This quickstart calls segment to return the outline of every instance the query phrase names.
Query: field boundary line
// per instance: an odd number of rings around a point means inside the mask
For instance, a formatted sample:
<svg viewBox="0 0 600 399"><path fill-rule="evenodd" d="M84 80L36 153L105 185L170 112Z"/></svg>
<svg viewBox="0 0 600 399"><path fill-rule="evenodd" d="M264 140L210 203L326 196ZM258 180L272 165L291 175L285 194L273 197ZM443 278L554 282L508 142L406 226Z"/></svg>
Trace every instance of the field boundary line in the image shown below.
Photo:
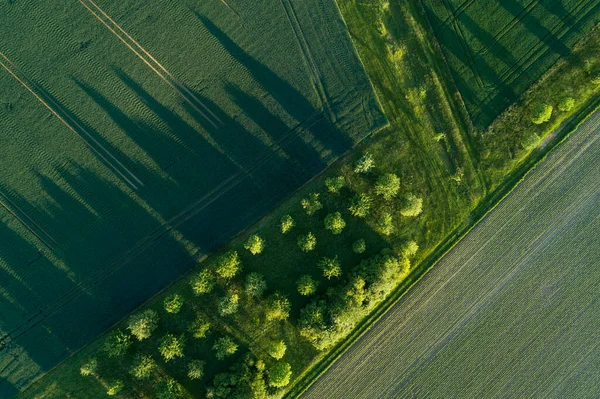
<svg viewBox="0 0 600 399"><path fill-rule="evenodd" d="M0 205L4 208L16 219L29 231L45 245L49 250L54 251L53 247L49 244L31 227L22 219L0 198ZM0 191L0 196L6 200L10 203L7 197ZM30 219L27 215L23 213L25 217L32 221L37 227L37 224ZM49 239L56 244L56 241L53 240L52 237L48 236Z"/></svg>

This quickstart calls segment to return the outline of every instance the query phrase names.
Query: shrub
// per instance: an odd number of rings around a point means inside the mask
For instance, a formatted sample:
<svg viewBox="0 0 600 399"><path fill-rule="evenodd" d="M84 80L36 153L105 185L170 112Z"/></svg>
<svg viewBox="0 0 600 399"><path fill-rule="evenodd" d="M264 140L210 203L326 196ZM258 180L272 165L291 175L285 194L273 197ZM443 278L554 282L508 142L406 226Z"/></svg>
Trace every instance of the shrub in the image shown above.
<svg viewBox="0 0 600 399"><path fill-rule="evenodd" d="M80 369L80 373L83 377L84 376L96 375L98 366L98 360L95 358L89 358L88 361L81 365Z"/></svg>
<svg viewBox="0 0 600 399"><path fill-rule="evenodd" d="M213 346L215 353L217 359L222 360L227 357L232 355L238 350L238 345L234 343L230 337L223 337L216 340Z"/></svg>
<svg viewBox="0 0 600 399"><path fill-rule="evenodd" d="M300 295L307 296L313 295L316 291L318 284L310 275L303 275L298 279L297 284L297 289Z"/></svg>
<svg viewBox="0 0 600 399"><path fill-rule="evenodd" d="M120 330L115 330L107 339L104 344L104 349L108 356L112 358L119 357L123 356L131 345L131 337L127 334Z"/></svg>
<svg viewBox="0 0 600 399"><path fill-rule="evenodd" d="M357 160L354 166L354 172L357 173L366 173L370 171L374 166L374 161L372 155L369 153L365 153L362 157Z"/></svg>
<svg viewBox="0 0 600 399"><path fill-rule="evenodd" d="M295 226L295 222L291 215L288 214L283 216L282 217L280 221L281 230L282 234L286 234L288 232Z"/></svg>
<svg viewBox="0 0 600 399"><path fill-rule="evenodd" d="M202 315L198 315L194 321L190 324L189 330L193 338L202 339L200 338L205 338L209 330L211 325L209 320L206 316Z"/></svg>
<svg viewBox="0 0 600 399"><path fill-rule="evenodd" d="M531 113L531 119L533 123L537 124L541 124L549 121L552 115L553 108L551 105L540 103L538 103L533 106Z"/></svg>
<svg viewBox="0 0 600 399"><path fill-rule="evenodd" d="M246 294L250 297L261 297L266 289L267 285L265 279L261 274L256 272L251 272L253 273L248 274L245 281L244 287Z"/></svg>
<svg viewBox="0 0 600 399"><path fill-rule="evenodd" d="M200 273L193 277L190 283L193 291L195 295L199 295L206 294L210 293L214 288L216 281L216 279L212 271L208 269L203 269Z"/></svg>
<svg viewBox="0 0 600 399"><path fill-rule="evenodd" d="M317 193L311 193L308 197L301 200L301 205L308 215L312 215L324 207L322 204L319 200L319 194Z"/></svg>
<svg viewBox="0 0 600 399"><path fill-rule="evenodd" d="M121 392L124 387L124 383L120 380L116 380L107 385L107 395L112 396L116 395Z"/></svg>
<svg viewBox="0 0 600 399"><path fill-rule="evenodd" d="M216 262L216 271L217 275L224 279L228 280L236 276L241 270L241 262L238 252L233 250L230 250L219 257Z"/></svg>
<svg viewBox="0 0 600 399"><path fill-rule="evenodd" d="M136 357L130 370L130 374L136 379L141 380L149 378L157 367L156 363L152 357L148 355Z"/></svg>
<svg viewBox="0 0 600 399"><path fill-rule="evenodd" d="M199 360L195 359L197 360L193 360L188 363L188 369L187 376L192 380L197 380L202 378L204 374L205 361Z"/></svg>
<svg viewBox="0 0 600 399"><path fill-rule="evenodd" d="M575 106L575 100L571 97L563 97L560 101L558 107L559 110L563 112L568 112L572 110Z"/></svg>
<svg viewBox="0 0 600 399"><path fill-rule="evenodd" d="M407 217L413 217L417 216L422 213L422 209L423 201L421 197L417 197L413 194L408 194L404 199L404 203L400 211L400 215Z"/></svg>
<svg viewBox="0 0 600 399"><path fill-rule="evenodd" d="M418 244L414 241L412 240L405 243L402 247L401 252L404 257L409 258L415 255L419 248Z"/></svg>
<svg viewBox="0 0 600 399"><path fill-rule="evenodd" d="M346 224L342 217L340 212L336 212L327 215L324 220L325 228L331 232L336 235L340 234L344 228L345 228Z"/></svg>
<svg viewBox="0 0 600 399"><path fill-rule="evenodd" d="M289 384L292 373L290 364L286 362L279 361L274 364L269 370L269 385L276 388L284 387Z"/></svg>
<svg viewBox="0 0 600 399"><path fill-rule="evenodd" d="M335 194L339 193L341 189L345 187L346 183L345 182L345 178L342 176L338 176L336 177L326 178L325 184L327 188L330 193L335 193Z"/></svg>
<svg viewBox="0 0 600 399"><path fill-rule="evenodd" d="M161 341L159 347L159 351L163 357L166 363L173 359L177 357L184 357L183 351L185 342L183 336L177 337L172 334L167 334Z"/></svg>
<svg viewBox="0 0 600 399"><path fill-rule="evenodd" d="M376 223L376 227L379 232L384 235L388 236L393 233L394 230L393 219L391 214L387 212L384 212L380 217Z"/></svg>
<svg viewBox="0 0 600 399"><path fill-rule="evenodd" d="M349 208L350 213L354 216L364 218L369 214L372 203L372 200L367 194L361 193L357 194L351 198Z"/></svg>
<svg viewBox="0 0 600 399"><path fill-rule="evenodd" d="M400 180L397 175L390 173L379 176L375 185L374 190L377 195L381 195L385 200L389 200L397 195L400 188Z"/></svg>
<svg viewBox="0 0 600 399"><path fill-rule="evenodd" d="M278 341L271 341L268 346L267 351L271 357L272 357L277 360L280 360L285 354L287 348L285 343L282 339Z"/></svg>
<svg viewBox="0 0 600 399"><path fill-rule="evenodd" d="M158 325L158 314L154 310L148 309L135 315L134 315L129 318L127 328L131 333L134 337L136 337L139 341L149 338Z"/></svg>
<svg viewBox="0 0 600 399"><path fill-rule="evenodd" d="M172 294L165 298L164 302L164 306L165 310L169 313L176 314L180 311L183 305L184 301L182 296L178 294Z"/></svg>
<svg viewBox="0 0 600 399"><path fill-rule="evenodd" d="M541 139L539 135L534 132L530 132L530 133L525 134L521 142L522 147L527 150L532 150L538 147L541 141Z"/></svg>
<svg viewBox="0 0 600 399"><path fill-rule="evenodd" d="M364 253L366 250L366 243L364 239L357 239L352 245L352 249L354 253L360 254Z"/></svg>
<svg viewBox="0 0 600 399"><path fill-rule="evenodd" d="M318 266L323 272L324 277L330 279L333 277L339 277L342 272L341 266L337 256L333 258L324 257L319 261Z"/></svg>
<svg viewBox="0 0 600 399"><path fill-rule="evenodd" d="M285 320L289 317L289 313L291 309L291 305L288 298L280 292L277 292L267 298L265 306L265 316L267 321L274 321Z"/></svg>
<svg viewBox="0 0 600 399"><path fill-rule="evenodd" d="M264 240L260 237L258 235L254 234L255 235L250 236L244 245L244 248L249 251L252 255L256 255L261 253L264 249Z"/></svg>
<svg viewBox="0 0 600 399"><path fill-rule="evenodd" d="M239 301L239 295L236 293L228 293L225 297L221 298L218 303L218 311L221 316L226 316L234 314L238 311Z"/></svg>
<svg viewBox="0 0 600 399"><path fill-rule="evenodd" d="M303 252L308 252L313 251L315 247L317 242L316 238L312 232L310 232L305 235L299 237L298 240L298 245Z"/></svg>

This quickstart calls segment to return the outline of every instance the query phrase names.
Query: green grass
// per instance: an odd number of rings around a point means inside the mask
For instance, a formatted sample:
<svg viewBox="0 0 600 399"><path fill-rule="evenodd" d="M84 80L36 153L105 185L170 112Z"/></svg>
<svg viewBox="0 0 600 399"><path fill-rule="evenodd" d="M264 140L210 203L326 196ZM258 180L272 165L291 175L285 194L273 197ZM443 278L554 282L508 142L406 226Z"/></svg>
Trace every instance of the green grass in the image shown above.
<svg viewBox="0 0 600 399"><path fill-rule="evenodd" d="M563 0L521 1L488 1L424 0L427 13L474 125L479 130L485 129L506 108L512 104L560 58L568 55L574 46L598 21L600 6L594 1Z"/></svg>

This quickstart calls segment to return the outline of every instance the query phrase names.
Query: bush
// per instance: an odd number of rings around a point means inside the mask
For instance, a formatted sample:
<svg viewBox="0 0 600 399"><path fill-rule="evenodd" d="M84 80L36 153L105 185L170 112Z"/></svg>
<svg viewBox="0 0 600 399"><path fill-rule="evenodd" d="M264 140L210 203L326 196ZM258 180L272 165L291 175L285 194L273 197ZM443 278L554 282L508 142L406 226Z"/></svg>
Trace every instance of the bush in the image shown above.
<svg viewBox="0 0 600 399"><path fill-rule="evenodd" d="M340 234L344 228L345 228L346 224L342 217L340 212L336 212L327 215L324 220L325 228L331 232L336 235Z"/></svg>
<svg viewBox="0 0 600 399"><path fill-rule="evenodd" d="M318 284L310 275L303 275L298 279L297 284L297 289L301 296L308 296L312 295L316 292Z"/></svg>
<svg viewBox="0 0 600 399"><path fill-rule="evenodd" d="M267 285L265 279L261 274L256 272L251 272L253 273L248 274L245 281L244 287L246 294L250 297L261 297L266 289Z"/></svg>
<svg viewBox="0 0 600 399"><path fill-rule="evenodd" d="M532 150L538 147L541 141L541 139L539 135L534 132L530 132L530 133L525 134L521 142L522 147L527 150Z"/></svg>
<svg viewBox="0 0 600 399"><path fill-rule="evenodd" d="M158 324L158 314L154 310L148 309L144 311L134 315L129 318L127 328L131 333L135 337L141 341L150 337L153 331L157 328Z"/></svg>
<svg viewBox="0 0 600 399"><path fill-rule="evenodd" d="M136 379L140 380L147 379L151 376L153 371L156 369L157 365L153 358L148 355L136 357L130 370L130 374Z"/></svg>
<svg viewBox="0 0 600 399"><path fill-rule="evenodd" d="M352 245L352 249L354 253L360 254L364 253L366 250L366 243L364 239L357 239Z"/></svg>
<svg viewBox="0 0 600 399"><path fill-rule="evenodd" d="M265 316L267 321L276 321L285 320L289 317L289 313L291 309L291 305L288 298L280 292L277 292L267 298L265 306Z"/></svg>
<svg viewBox="0 0 600 399"><path fill-rule="evenodd" d="M568 112L572 110L575 106L575 100L571 97L563 97L560 101L558 107L559 110L563 112Z"/></svg>
<svg viewBox="0 0 600 399"><path fill-rule="evenodd" d="M387 212L384 212L381 216L376 223L376 227L379 232L384 235L387 236L391 235L394 231L393 219L391 214Z"/></svg>
<svg viewBox="0 0 600 399"><path fill-rule="evenodd" d="M312 215L324 207L323 206L322 204L319 200L319 194L317 193L311 193L308 197L301 200L301 205L302 207L306 212L309 216Z"/></svg>
<svg viewBox="0 0 600 399"><path fill-rule="evenodd" d="M281 230L282 234L286 234L288 232L295 226L295 222L291 215L288 214L283 216L282 217L280 221Z"/></svg>
<svg viewBox="0 0 600 399"><path fill-rule="evenodd" d="M345 182L345 178L342 176L338 176L336 177L326 178L325 184L327 188L330 193L335 193L335 194L339 193L341 189L345 187L346 183Z"/></svg>
<svg viewBox="0 0 600 399"><path fill-rule="evenodd" d="M184 301L182 296L178 294L173 294L164 299L164 306L165 310L169 313L176 314L180 311L183 305Z"/></svg>
<svg viewBox="0 0 600 399"><path fill-rule="evenodd" d="M417 216L422 213L422 209L423 201L421 197L417 197L413 194L409 194L404 198L404 202L400 212L401 215L407 217L413 217Z"/></svg>
<svg viewBox="0 0 600 399"><path fill-rule="evenodd" d="M190 324L189 330L193 338L202 339L200 338L205 338L209 330L211 325L209 320L206 316L202 315L198 315L194 321Z"/></svg>
<svg viewBox="0 0 600 399"><path fill-rule="evenodd" d="M112 358L120 357L124 355L132 344L131 337L127 334L120 330L115 330L107 339L104 344L104 349L108 356Z"/></svg>
<svg viewBox="0 0 600 399"><path fill-rule="evenodd" d="M241 262L238 252L233 250L230 250L219 257L216 262L216 272L218 276L226 280L228 280L236 276L241 270Z"/></svg>
<svg viewBox="0 0 600 399"><path fill-rule="evenodd" d="M193 360L188 363L188 369L187 376L192 380L197 380L202 378L204 374L204 372L205 362L201 360Z"/></svg>
<svg viewBox="0 0 600 399"><path fill-rule="evenodd" d="M238 345L234 343L230 337L223 337L216 340L213 346L215 353L217 359L222 360L227 357L232 355L238 350Z"/></svg>
<svg viewBox="0 0 600 399"><path fill-rule="evenodd" d="M80 370L80 374L83 376L97 375L98 361L96 358L89 358L88 361L81 365Z"/></svg>
<svg viewBox="0 0 600 399"><path fill-rule="evenodd" d="M117 380L107 385L107 395L112 396L116 395L121 392L124 387L124 383L121 380Z"/></svg>
<svg viewBox="0 0 600 399"><path fill-rule="evenodd" d="M552 115L553 108L551 105L540 103L538 103L533 106L531 113L531 119L533 123L537 124L541 124L549 121Z"/></svg>
<svg viewBox="0 0 600 399"><path fill-rule="evenodd" d="M264 249L264 240L260 237L258 235L254 234L255 235L250 236L244 245L244 248L249 251L252 255L256 255L261 253Z"/></svg>
<svg viewBox="0 0 600 399"><path fill-rule="evenodd" d="M271 341L268 346L267 351L270 356L277 360L280 360L285 354L287 348L285 343L282 339L278 341Z"/></svg>
<svg viewBox="0 0 600 399"><path fill-rule="evenodd" d="M366 173L370 171L374 166L374 161L372 155L369 153L365 153L362 157L357 160L354 166L354 172L357 173Z"/></svg>
<svg viewBox="0 0 600 399"><path fill-rule="evenodd" d="M221 298L218 303L218 311L221 316L226 316L234 314L238 311L239 301L239 295L236 293L228 293L225 297Z"/></svg>
<svg viewBox="0 0 600 399"><path fill-rule="evenodd" d="M325 276L328 280L334 277L338 277L341 275L342 271L339 260L338 260L337 256L334 258L330 258L324 257L319 261L318 266L323 272L324 278Z"/></svg>
<svg viewBox="0 0 600 399"><path fill-rule="evenodd" d="M367 194L361 193L357 194L351 198L349 208L350 213L354 216L364 218L369 214L372 203L372 200Z"/></svg>
<svg viewBox="0 0 600 399"><path fill-rule="evenodd" d="M402 247L401 252L404 257L409 258L415 255L417 252L419 248L418 244L414 241L412 240L405 243Z"/></svg>
<svg viewBox="0 0 600 399"><path fill-rule="evenodd" d="M299 237L298 240L298 245L303 252L308 252L313 251L315 247L317 242L316 238L312 232L310 232L305 235Z"/></svg>
<svg viewBox="0 0 600 399"><path fill-rule="evenodd" d="M161 341L159 347L159 351L163 357L166 363L172 360L177 357L184 357L183 351L185 342L183 336L177 337L172 334L167 334Z"/></svg>
<svg viewBox="0 0 600 399"><path fill-rule="evenodd" d="M195 295L199 295L206 294L210 293L214 288L216 281L216 279L212 271L208 269L203 269L200 273L193 277L190 283L193 291Z"/></svg>
<svg viewBox="0 0 600 399"><path fill-rule="evenodd" d="M381 195L385 200L389 200L397 195L400 188L400 180L397 175L390 173L383 175L379 176L377 180L375 185L374 190L377 195Z"/></svg>
<svg viewBox="0 0 600 399"><path fill-rule="evenodd" d="M276 388L284 387L289 384L292 373L290 364L286 362L279 361L274 364L269 370L269 385Z"/></svg>

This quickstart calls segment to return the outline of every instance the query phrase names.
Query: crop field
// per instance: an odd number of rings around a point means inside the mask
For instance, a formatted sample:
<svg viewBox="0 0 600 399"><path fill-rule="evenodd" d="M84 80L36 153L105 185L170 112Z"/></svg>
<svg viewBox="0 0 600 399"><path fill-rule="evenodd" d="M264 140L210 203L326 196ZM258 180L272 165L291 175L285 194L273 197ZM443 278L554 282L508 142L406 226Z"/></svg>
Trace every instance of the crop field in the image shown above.
<svg viewBox="0 0 600 399"><path fill-rule="evenodd" d="M387 123L333 0L269 0L250 5L240 0L113 2L102 0L63 0L48 2L21 0L0 3L0 230L0 397L10 396L106 329L195 264L197 258L211 251L257 219L372 132Z"/></svg>
<svg viewBox="0 0 600 399"><path fill-rule="evenodd" d="M427 13L451 70L456 83L476 128L484 129L508 106L516 101L520 95L560 58L569 54L575 44L600 21L600 4L594 0L508 0L504 1L488 0L423 0Z"/></svg>
<svg viewBox="0 0 600 399"><path fill-rule="evenodd" d="M484 397L597 398L600 394L600 306L598 294L600 290L600 250L597 237L600 227L600 111L598 111L519 184L515 190L430 271L302 397L307 398L401 398L416 397L447 398Z"/></svg>

